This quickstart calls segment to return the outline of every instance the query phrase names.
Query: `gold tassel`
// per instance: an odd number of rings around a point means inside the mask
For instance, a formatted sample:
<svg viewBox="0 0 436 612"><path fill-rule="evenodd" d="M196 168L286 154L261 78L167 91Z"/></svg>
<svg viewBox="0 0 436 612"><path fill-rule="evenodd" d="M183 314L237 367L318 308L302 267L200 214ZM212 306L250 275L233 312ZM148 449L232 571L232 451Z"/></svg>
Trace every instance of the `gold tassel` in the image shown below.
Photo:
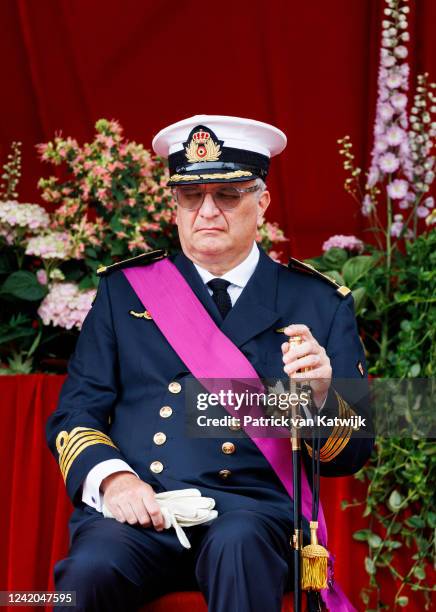
<svg viewBox="0 0 436 612"><path fill-rule="evenodd" d="M302 588L305 590L314 590L318 591L327 588L327 562L329 555L328 551L318 543L317 536L318 521L310 521L311 543L302 549Z"/></svg>

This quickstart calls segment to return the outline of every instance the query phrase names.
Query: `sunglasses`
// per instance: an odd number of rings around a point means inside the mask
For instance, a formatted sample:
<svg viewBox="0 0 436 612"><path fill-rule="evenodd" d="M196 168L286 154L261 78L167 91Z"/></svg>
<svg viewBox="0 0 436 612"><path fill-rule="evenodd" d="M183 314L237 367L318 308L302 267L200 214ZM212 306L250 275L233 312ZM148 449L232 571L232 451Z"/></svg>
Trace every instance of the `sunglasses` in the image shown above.
<svg viewBox="0 0 436 612"><path fill-rule="evenodd" d="M245 194L255 192L259 190L260 186L256 185L246 188L238 188L234 186L218 186L210 191L206 191L206 184L199 185L173 187L172 192L177 203L182 208L189 211L195 211L200 209L208 192L211 195L216 206L221 210L228 211L236 208Z"/></svg>

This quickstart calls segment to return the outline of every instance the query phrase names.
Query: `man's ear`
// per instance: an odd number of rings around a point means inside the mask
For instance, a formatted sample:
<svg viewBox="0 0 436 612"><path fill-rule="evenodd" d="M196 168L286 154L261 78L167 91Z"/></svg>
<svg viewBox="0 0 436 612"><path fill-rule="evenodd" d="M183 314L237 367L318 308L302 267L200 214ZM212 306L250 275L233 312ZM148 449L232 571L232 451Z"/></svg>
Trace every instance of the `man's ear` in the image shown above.
<svg viewBox="0 0 436 612"><path fill-rule="evenodd" d="M263 217L270 203L271 199L269 191L264 191L261 195L258 202L258 209L257 224L259 228L263 223L264 221Z"/></svg>

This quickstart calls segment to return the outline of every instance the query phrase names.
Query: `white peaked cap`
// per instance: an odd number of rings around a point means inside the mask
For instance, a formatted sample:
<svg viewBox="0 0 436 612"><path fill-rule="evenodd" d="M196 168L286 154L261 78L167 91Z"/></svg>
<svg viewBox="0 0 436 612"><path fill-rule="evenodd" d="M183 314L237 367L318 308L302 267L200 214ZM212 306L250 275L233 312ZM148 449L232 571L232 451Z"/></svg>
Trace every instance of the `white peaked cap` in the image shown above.
<svg viewBox="0 0 436 612"><path fill-rule="evenodd" d="M251 151L270 157L277 155L285 149L287 142L286 135L279 129L269 124L251 119L218 115L197 115L177 122L163 129L153 138L152 147L156 154L162 157L167 157L172 154L183 149L183 143L186 142L192 129L199 125L204 125L210 128L220 140L224 141L224 146Z"/></svg>
<svg viewBox="0 0 436 612"><path fill-rule="evenodd" d="M287 142L285 134L280 130L272 125L251 119L217 115L196 115L166 127L154 137L152 145L156 154L168 160L170 178L168 185L172 186L177 185L213 182L235 182L251 180L255 178L266 178L269 168L270 158L282 152Z"/></svg>

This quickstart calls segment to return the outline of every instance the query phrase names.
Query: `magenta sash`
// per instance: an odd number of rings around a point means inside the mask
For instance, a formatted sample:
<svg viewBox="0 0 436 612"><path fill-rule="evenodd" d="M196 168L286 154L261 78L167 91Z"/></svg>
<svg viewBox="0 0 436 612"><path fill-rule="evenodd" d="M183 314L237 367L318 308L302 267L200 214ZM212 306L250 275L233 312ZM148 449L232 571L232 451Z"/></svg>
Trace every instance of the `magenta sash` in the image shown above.
<svg viewBox="0 0 436 612"><path fill-rule="evenodd" d="M135 267L124 269L124 274L143 305L150 313L154 321L171 346L196 379L219 379L221 389L223 380L249 380L251 385L261 390L263 386L254 368L245 356L217 326L205 309L184 278L169 259L164 259L144 267ZM292 500L293 498L292 460L290 442L288 438L260 438L255 436L254 431L244 427L245 431L270 464L281 481ZM322 598L331 612L356 612L337 584L333 582L333 586L322 591ZM302 474L302 510L306 520L311 521L311 509L312 493L303 465ZM327 530L323 511L320 504L318 536L321 543L327 546ZM333 579L332 564L330 574ZM216 388L207 390L215 392Z"/></svg>

